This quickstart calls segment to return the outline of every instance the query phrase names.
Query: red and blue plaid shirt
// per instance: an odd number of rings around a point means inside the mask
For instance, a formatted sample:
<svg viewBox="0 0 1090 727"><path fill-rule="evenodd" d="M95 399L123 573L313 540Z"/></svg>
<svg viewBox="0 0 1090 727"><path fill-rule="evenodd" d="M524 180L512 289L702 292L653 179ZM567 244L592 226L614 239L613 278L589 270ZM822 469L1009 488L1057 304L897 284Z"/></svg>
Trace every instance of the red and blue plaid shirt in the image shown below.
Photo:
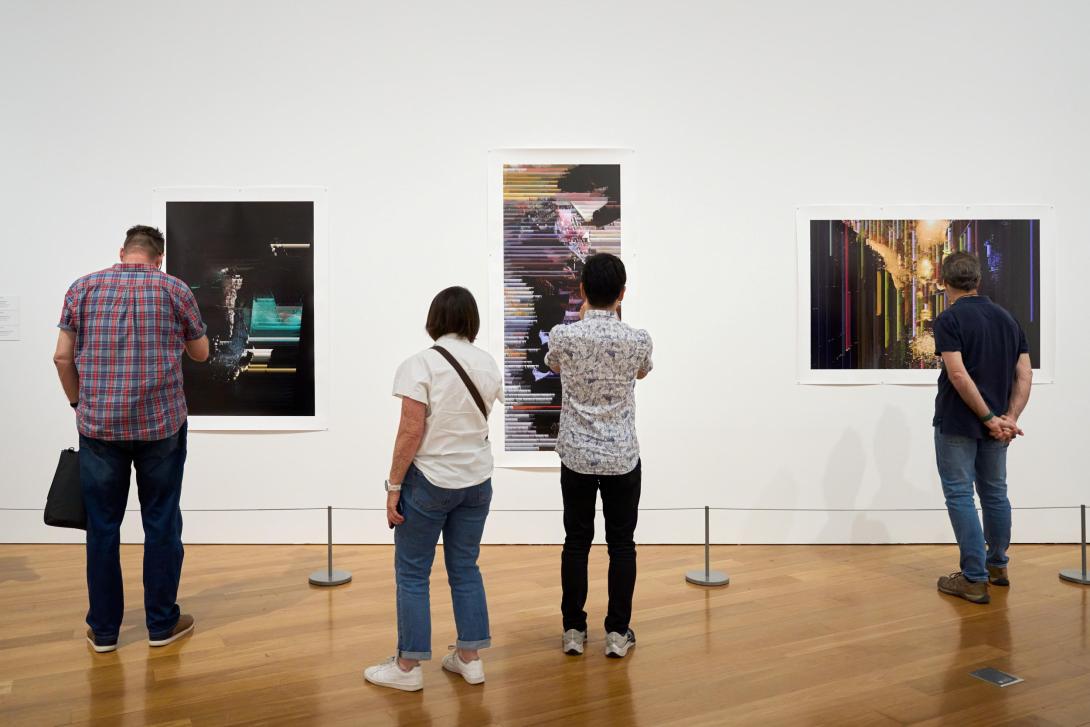
<svg viewBox="0 0 1090 727"><path fill-rule="evenodd" d="M174 435L187 418L181 363L185 341L200 339L206 332L194 295L185 283L150 264L121 263L78 279L67 291L58 327L76 333L75 360L80 384L77 426L83 436L106 440L158 440Z"/></svg>

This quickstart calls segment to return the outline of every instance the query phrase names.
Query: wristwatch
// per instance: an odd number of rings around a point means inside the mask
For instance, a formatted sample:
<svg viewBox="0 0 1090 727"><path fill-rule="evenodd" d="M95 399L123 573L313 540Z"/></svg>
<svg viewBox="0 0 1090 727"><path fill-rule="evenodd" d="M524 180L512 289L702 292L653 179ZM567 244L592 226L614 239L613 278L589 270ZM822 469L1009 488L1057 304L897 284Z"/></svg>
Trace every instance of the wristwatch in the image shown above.
<svg viewBox="0 0 1090 727"><path fill-rule="evenodd" d="M403 486L400 484L391 484L388 479L385 482L385 490L388 492L399 492Z"/></svg>

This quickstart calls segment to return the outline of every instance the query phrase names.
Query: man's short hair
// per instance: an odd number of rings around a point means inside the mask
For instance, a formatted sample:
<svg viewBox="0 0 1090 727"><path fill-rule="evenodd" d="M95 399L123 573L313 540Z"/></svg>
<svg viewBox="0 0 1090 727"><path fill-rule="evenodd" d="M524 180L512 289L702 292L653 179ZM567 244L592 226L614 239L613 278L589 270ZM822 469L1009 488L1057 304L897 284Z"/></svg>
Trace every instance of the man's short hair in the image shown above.
<svg viewBox="0 0 1090 727"><path fill-rule="evenodd" d="M433 299L427 316L426 329L433 341L445 335L454 334L473 342L479 332L480 320L477 305L471 292L464 287L454 286L440 291Z"/></svg>
<svg viewBox="0 0 1090 727"><path fill-rule="evenodd" d="M138 249L157 256L163 254L165 246L165 239L162 232L154 227L143 225L136 225L127 230L124 245L125 252Z"/></svg>
<svg viewBox="0 0 1090 727"><path fill-rule="evenodd" d="M982 275L979 259L975 255L965 252L956 252L944 258L941 269L942 278L945 285L963 291L971 291L977 289L980 283Z"/></svg>
<svg viewBox="0 0 1090 727"><path fill-rule="evenodd" d="M581 280L587 300L591 306L599 308L609 307L620 297L625 286L627 278L624 264L617 256L607 253L600 253L589 256L585 262L581 275Z"/></svg>

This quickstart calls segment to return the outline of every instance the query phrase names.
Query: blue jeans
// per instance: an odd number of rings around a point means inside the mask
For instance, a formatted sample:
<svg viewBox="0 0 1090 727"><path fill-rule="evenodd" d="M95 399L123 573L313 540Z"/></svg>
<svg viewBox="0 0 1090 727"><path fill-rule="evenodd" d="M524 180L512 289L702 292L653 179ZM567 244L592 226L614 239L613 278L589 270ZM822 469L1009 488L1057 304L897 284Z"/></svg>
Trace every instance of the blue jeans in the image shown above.
<svg viewBox="0 0 1090 727"><path fill-rule="evenodd" d="M1011 536L1011 507L1007 496L1006 473L1007 444L994 439L978 439L957 435L944 435L935 427L936 460L949 515L960 550L960 568L967 580L975 582L986 581L988 577L987 566L1005 567L1008 562L1007 552ZM974 481L980 499L983 521L983 530L976 511L973 494Z"/></svg>
<svg viewBox="0 0 1090 727"><path fill-rule="evenodd" d="M186 451L187 425L183 425L175 435L157 441L108 441L80 436L79 460L81 484L87 517L87 580L90 605L86 621L99 641L109 644L117 640L124 612L124 596L119 553L120 529L128 499L131 467L135 467L145 537L143 567L144 601L149 638L154 640L169 637L181 614L176 600L183 558L182 519L179 504Z"/></svg>
<svg viewBox="0 0 1090 727"><path fill-rule="evenodd" d="M484 585L477 563L483 531L492 495L491 479L472 487L461 489L444 489L431 484L415 466L411 466L404 479L400 501L405 522L395 528L395 571L397 591L398 656L407 659L426 660L431 658L431 624L429 580L439 534L443 535L445 561L457 630L457 648L469 650L490 647L489 623Z"/></svg>

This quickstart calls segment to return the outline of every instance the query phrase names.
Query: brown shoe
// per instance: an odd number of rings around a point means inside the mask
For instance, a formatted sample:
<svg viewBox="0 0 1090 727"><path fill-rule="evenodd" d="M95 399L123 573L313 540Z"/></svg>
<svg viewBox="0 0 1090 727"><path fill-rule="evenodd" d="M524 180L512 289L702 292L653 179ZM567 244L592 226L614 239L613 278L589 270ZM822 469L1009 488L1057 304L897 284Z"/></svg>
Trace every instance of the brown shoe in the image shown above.
<svg viewBox="0 0 1090 727"><path fill-rule="evenodd" d="M984 581L978 582L973 582L966 579L962 572L956 572L948 576L940 577L938 581L938 590L943 593L959 597L971 602L979 604L986 604L990 602L990 598L988 590L988 583Z"/></svg>
<svg viewBox="0 0 1090 727"><path fill-rule="evenodd" d="M186 614L182 614L174 628L168 636L158 639L149 639L149 646L154 647L158 647L165 646L174 642L190 633L194 630L195 621L193 616Z"/></svg>
<svg viewBox="0 0 1090 727"><path fill-rule="evenodd" d="M989 577L988 579L990 584L1005 587L1010 585L1008 577L1008 572L1007 567L989 566L987 568Z"/></svg>
<svg viewBox="0 0 1090 727"><path fill-rule="evenodd" d="M100 639L94 634L92 629L88 628L86 634L88 642L96 653L107 653L117 650L117 638L112 641L113 642Z"/></svg>

